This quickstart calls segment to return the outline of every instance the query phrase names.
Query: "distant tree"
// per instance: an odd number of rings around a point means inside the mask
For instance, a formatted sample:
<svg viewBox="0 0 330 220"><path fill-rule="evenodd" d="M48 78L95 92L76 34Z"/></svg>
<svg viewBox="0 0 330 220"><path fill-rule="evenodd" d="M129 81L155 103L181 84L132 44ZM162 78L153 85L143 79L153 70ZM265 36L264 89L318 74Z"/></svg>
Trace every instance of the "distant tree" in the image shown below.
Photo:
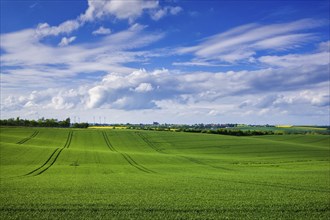
<svg viewBox="0 0 330 220"><path fill-rule="evenodd" d="M89 126L89 124L87 123L74 123L72 127L75 128L88 128Z"/></svg>

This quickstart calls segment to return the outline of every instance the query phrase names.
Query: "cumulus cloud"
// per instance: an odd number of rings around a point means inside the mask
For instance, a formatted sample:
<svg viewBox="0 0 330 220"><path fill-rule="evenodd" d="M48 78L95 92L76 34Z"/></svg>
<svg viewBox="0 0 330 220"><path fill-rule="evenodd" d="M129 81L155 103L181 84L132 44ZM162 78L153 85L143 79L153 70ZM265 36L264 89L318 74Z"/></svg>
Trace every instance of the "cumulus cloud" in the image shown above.
<svg viewBox="0 0 330 220"><path fill-rule="evenodd" d="M93 35L107 35L111 33L111 30L108 28L104 28L102 25L100 28L92 32Z"/></svg>
<svg viewBox="0 0 330 220"><path fill-rule="evenodd" d="M86 104L88 108L93 108L97 107L106 106L110 108L120 109L124 108L129 110L132 109L146 109L156 107L152 99L159 99L159 98L169 85L164 84L164 88L160 91L159 87L155 90L152 84L166 83L167 79L166 79L165 75L169 76L168 70L157 70L150 73L143 69L131 72L130 74L125 74L111 73L105 76L98 84L88 90L89 98ZM163 83L160 82L161 78L157 78L163 73ZM169 96L170 94L166 95Z"/></svg>
<svg viewBox="0 0 330 220"><path fill-rule="evenodd" d="M300 106L304 106L309 109L312 107L315 109L324 109L326 114L326 109L330 104L330 97L328 92L325 86L321 86L321 88L314 88L313 90L309 89L303 89L294 91L288 91L275 94L270 93L270 94L260 96L257 98L249 98L243 101L239 106L240 108L249 109L280 109L283 111L293 109L296 111L308 113L307 109L299 109Z"/></svg>
<svg viewBox="0 0 330 220"><path fill-rule="evenodd" d="M233 118L254 115L265 117L269 115L298 115L309 114L310 110L324 116L328 113L329 99L328 68L311 61L309 69L314 69L319 71L312 71L316 76L300 68L270 68L253 71L233 71L213 73L209 72L175 73L167 69L157 69L153 71L142 69L127 73L110 72L92 84L86 84L74 89L49 90L34 92L28 95L12 96L7 97L4 102L5 110L14 109L18 110L23 109L31 111L38 109L52 109L56 110L79 109L106 109L130 111L142 110L161 111L184 117L195 117L199 115L205 117L218 117L231 115Z"/></svg>
<svg viewBox="0 0 330 220"><path fill-rule="evenodd" d="M58 46L63 47L68 45L73 42L76 38L74 35L73 37L67 38L68 37L64 37L60 40L62 41L58 44Z"/></svg>
<svg viewBox="0 0 330 220"><path fill-rule="evenodd" d="M61 89L46 89L48 90L36 91L32 91L29 95L12 96L8 96L4 101L1 106L1 110L6 111L11 111L23 109L34 109L38 110L45 109L53 109L57 110L66 109L71 109L78 106L82 101L84 94L78 89L67 89L69 90Z"/></svg>
<svg viewBox="0 0 330 220"><path fill-rule="evenodd" d="M107 93L107 89L103 86L96 86L88 90L89 99L87 103L86 104L88 108L95 108L99 107L105 102L108 95Z"/></svg>
<svg viewBox="0 0 330 220"><path fill-rule="evenodd" d="M149 72L143 69L126 74L111 73L105 76L102 80L89 90L89 98L88 107L92 108L104 106L111 108L120 108L130 102L129 109L156 107L165 100L173 100L179 103L200 103L205 102L211 105L229 97L241 97L268 93L271 94L252 106L262 108L268 107L273 103L278 102L278 93L291 93L292 97L294 91L300 91L295 95L300 97L307 91L312 91L316 88L322 88L308 97L304 96L304 100L311 100L305 103L322 106L326 103L328 90L325 84L328 79L327 66L320 65L311 61L308 68L313 74L303 69L299 69L299 65L295 66L297 68L270 68L253 71L224 72L214 73L205 72L173 74L171 71L164 69ZM238 103L237 107L249 106L249 101L244 104ZM303 98L296 98L297 101Z"/></svg>
<svg viewBox="0 0 330 220"><path fill-rule="evenodd" d="M142 16L143 11L156 8L159 6L158 1L152 0L140 0L126 1L106 0L96 1L92 0L88 0L88 8L85 13L80 16L81 21L93 21L93 20L108 16L114 16L118 19L128 19L131 23L138 17Z"/></svg>
<svg viewBox="0 0 330 220"><path fill-rule="evenodd" d="M149 83L142 83L138 85L134 90L141 93L148 92L152 91L153 89L152 85Z"/></svg>
<svg viewBox="0 0 330 220"><path fill-rule="evenodd" d="M74 103L66 102L66 100L61 96L55 96L57 97L53 97L50 104L47 107L53 108L57 110L67 109L71 109L75 106Z"/></svg>

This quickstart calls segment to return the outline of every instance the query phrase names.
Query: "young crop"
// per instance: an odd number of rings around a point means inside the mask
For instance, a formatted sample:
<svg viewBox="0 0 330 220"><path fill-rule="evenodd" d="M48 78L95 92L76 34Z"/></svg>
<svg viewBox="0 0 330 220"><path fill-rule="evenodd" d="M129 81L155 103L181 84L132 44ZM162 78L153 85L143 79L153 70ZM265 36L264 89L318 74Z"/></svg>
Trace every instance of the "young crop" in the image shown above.
<svg viewBox="0 0 330 220"><path fill-rule="evenodd" d="M200 133L166 132L120 129L24 128L1 128L0 139L0 176L1 180L0 211L0 219L141 219L328 219L330 212L330 200L329 136L321 135L293 135L247 136L212 135Z"/></svg>

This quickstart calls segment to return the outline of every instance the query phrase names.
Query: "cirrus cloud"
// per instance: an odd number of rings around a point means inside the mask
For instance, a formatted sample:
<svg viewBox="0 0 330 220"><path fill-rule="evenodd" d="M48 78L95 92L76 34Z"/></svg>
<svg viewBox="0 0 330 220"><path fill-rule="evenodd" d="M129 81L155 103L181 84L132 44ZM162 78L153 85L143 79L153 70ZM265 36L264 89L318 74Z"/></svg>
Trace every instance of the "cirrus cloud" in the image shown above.
<svg viewBox="0 0 330 220"><path fill-rule="evenodd" d="M178 48L177 52L182 54L193 53L198 59L206 59L212 61L218 61L232 63L252 59L259 51L272 50L285 50L299 47L305 43L315 39L317 39L315 34L311 33L304 33L304 32L327 24L327 22L322 20L304 19L288 23L265 25L261 25L256 23L248 24L231 29L223 33L220 33L206 38L199 44L192 46Z"/></svg>

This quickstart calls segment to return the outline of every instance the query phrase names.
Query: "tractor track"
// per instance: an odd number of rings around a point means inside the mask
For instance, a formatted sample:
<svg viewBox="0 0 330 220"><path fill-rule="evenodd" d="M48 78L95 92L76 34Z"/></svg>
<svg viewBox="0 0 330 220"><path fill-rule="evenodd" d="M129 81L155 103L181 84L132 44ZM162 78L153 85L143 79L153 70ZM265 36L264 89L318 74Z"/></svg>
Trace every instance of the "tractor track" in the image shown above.
<svg viewBox="0 0 330 220"><path fill-rule="evenodd" d="M25 138L16 143L17 144L23 144L31 139L35 137L39 134L39 131L36 131L28 137Z"/></svg>
<svg viewBox="0 0 330 220"><path fill-rule="evenodd" d="M187 160L192 163L204 166L210 167L216 169L227 170L231 170L223 167L222 167L211 165L203 162L197 159L185 156L175 155ZM146 136L147 135L140 133L142 132L135 132L147 145L156 151L163 154L167 154L167 153L161 150L155 146L155 144L150 141Z"/></svg>
<svg viewBox="0 0 330 220"><path fill-rule="evenodd" d="M69 148L70 145L72 140L73 134L73 133L71 130L68 135L68 137L65 144L63 148Z"/></svg>
<svg viewBox="0 0 330 220"><path fill-rule="evenodd" d="M144 172L149 173L155 173L155 172L139 164L127 154L123 153L121 153L122 155L129 164L138 169Z"/></svg>
<svg viewBox="0 0 330 220"><path fill-rule="evenodd" d="M51 155L46 161L44 164L28 173L23 176L25 176L30 175L39 170L45 166L46 166L46 164L50 161L53 156L58 150L60 148L56 148L55 150Z"/></svg>
<svg viewBox="0 0 330 220"><path fill-rule="evenodd" d="M102 131L102 134L106 143L106 144L111 151L119 152L112 146L112 145L108 138L108 137L105 131Z"/></svg>
<svg viewBox="0 0 330 220"><path fill-rule="evenodd" d="M140 132L136 132L137 135L151 148L156 151L160 153L165 154L165 152L164 152L155 146L145 135Z"/></svg>
<svg viewBox="0 0 330 220"><path fill-rule="evenodd" d="M62 148L56 148L54 151L46 161L44 164L28 173L23 176L37 176L43 173L49 169L57 160L61 153L65 148L69 148L70 145L72 140L73 135L73 131L70 131L67 138L66 142Z"/></svg>
<svg viewBox="0 0 330 220"><path fill-rule="evenodd" d="M105 131L103 131L102 134L107 145L110 150L116 152L120 153L122 156L130 165L139 170L146 173L156 173L156 172L149 169L138 163L130 156L126 153L123 153L116 150L111 143Z"/></svg>
<svg viewBox="0 0 330 220"><path fill-rule="evenodd" d="M185 159L193 163L204 166L210 167L212 168L224 170L231 171L231 169L226 168L212 165L205 163L197 159L190 157L184 156L180 156L180 157Z"/></svg>

